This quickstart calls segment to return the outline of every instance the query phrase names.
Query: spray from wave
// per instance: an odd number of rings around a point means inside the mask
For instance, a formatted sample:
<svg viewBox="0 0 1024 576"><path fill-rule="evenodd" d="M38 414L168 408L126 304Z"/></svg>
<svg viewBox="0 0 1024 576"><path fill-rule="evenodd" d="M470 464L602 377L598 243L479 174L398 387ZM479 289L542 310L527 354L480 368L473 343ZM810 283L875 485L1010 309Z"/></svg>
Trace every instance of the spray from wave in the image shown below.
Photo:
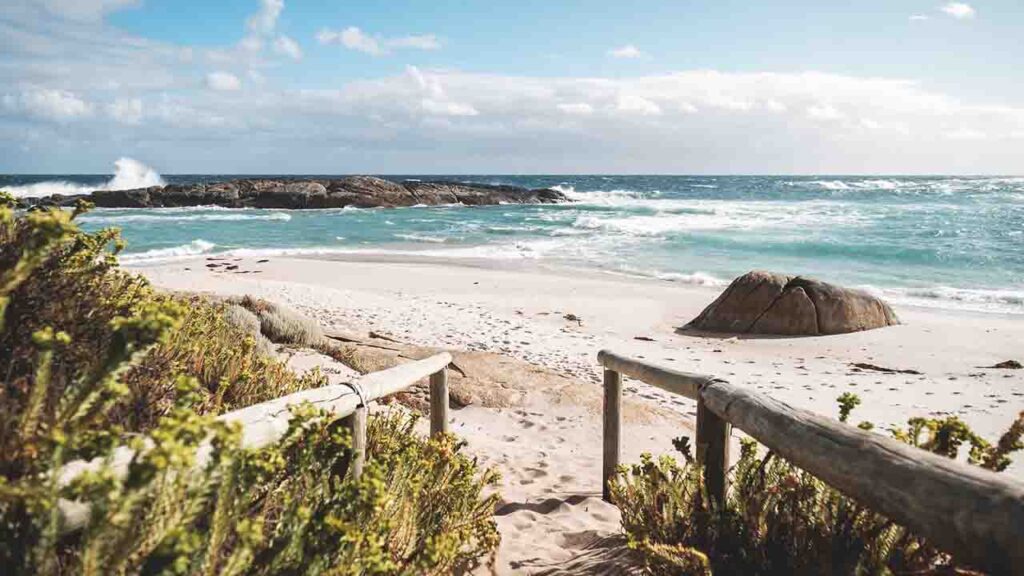
<svg viewBox="0 0 1024 576"><path fill-rule="evenodd" d="M164 181L158 172L138 161L127 157L122 157L115 162L115 172L112 178L104 184L97 186L88 186L65 181L47 181L29 185L4 187L4 189L16 197L43 197L58 194L65 195L86 194L98 190L126 190L166 185Z"/></svg>
<svg viewBox="0 0 1024 576"><path fill-rule="evenodd" d="M134 254L122 254L119 259L122 264L148 264L165 262L197 256L211 252L216 246L215 244L201 239L196 239L187 244L172 247L156 249Z"/></svg>

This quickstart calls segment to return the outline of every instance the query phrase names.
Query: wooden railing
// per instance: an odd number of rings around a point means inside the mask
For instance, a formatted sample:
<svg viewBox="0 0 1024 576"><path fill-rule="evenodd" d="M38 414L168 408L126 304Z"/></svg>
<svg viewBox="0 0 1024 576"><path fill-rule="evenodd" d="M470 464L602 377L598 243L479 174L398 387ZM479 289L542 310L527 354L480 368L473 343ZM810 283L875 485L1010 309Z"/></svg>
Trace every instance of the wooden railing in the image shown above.
<svg viewBox="0 0 1024 576"><path fill-rule="evenodd" d="M960 560L995 574L1024 574L1024 485L1000 474L942 457L884 436L850 426L713 377L676 371L603 351L597 357L605 371L603 494L608 500L608 485L620 463L622 375L628 376L670 392L698 401L696 452L704 471L709 496L721 500L727 493L731 426L738 428L779 455L866 506L907 527Z"/></svg>
<svg viewBox="0 0 1024 576"><path fill-rule="evenodd" d="M362 376L353 384L339 384L306 390L228 413L218 417L220 421L240 423L242 430L242 447L259 448L275 443L286 432L292 415L290 407L308 403L342 418L351 431L353 456L352 473L357 477L362 473L366 448L367 403L401 391L429 375L430 389L430 434L434 435L448 432L448 385L446 368L452 359L449 353L440 353L431 357ZM59 507L62 518L61 528L64 533L77 531L85 526L89 518L89 508L85 503L62 500ZM90 461L75 461L64 466L59 473L58 483L65 485L87 470L96 470L104 464L102 458ZM124 475L135 453L130 448L123 447L116 449L110 465L115 474ZM212 448L208 441L199 448L196 459L197 470L207 462Z"/></svg>

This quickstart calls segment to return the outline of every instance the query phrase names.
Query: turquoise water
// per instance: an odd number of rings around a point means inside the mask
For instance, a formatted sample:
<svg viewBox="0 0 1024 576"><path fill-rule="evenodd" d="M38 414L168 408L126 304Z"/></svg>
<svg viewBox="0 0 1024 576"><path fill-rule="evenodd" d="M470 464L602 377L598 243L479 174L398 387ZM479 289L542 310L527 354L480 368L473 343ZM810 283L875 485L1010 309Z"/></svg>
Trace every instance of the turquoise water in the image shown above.
<svg viewBox="0 0 1024 576"><path fill-rule="evenodd" d="M422 177L557 188L572 196L574 203L554 206L424 207L393 209L299 211L210 209L98 210L81 219L86 228L120 226L130 244L123 261L140 264L196 255L229 252L256 255L411 255L504 261L530 261L590 267L687 283L718 285L747 270L757 268L803 274L878 291L891 299L912 304L1024 314L1024 178L969 177L615 176L476 176ZM106 182L103 176L66 176L53 183L52 178L0 177L0 185L27 194L55 185L95 187ZM222 179L226 176L163 176L169 182Z"/></svg>

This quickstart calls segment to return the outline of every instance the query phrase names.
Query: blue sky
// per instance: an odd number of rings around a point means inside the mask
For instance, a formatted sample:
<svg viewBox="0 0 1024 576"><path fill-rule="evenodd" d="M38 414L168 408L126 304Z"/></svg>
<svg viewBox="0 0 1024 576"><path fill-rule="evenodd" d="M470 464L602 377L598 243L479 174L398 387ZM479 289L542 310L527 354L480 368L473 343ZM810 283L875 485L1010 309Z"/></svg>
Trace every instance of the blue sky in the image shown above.
<svg viewBox="0 0 1024 576"><path fill-rule="evenodd" d="M1024 2L1008 0L963 3L908 0L847 3L718 1L562 2L523 0L516 2L451 1L345 2L322 0L6 0L0 23L0 172L107 172L115 159L129 155L163 172L404 173L1023 173L1024 157Z"/></svg>

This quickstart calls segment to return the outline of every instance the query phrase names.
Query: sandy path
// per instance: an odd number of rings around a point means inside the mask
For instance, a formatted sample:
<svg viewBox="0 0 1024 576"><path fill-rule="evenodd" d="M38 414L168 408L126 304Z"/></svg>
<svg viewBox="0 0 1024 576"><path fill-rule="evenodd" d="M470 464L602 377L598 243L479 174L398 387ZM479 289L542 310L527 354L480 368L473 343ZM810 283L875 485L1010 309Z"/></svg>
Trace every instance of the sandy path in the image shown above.
<svg viewBox="0 0 1024 576"><path fill-rule="evenodd" d="M507 270L437 263L359 262L275 259L265 263L243 258L234 272L208 270L204 259L139 268L158 285L174 289L251 294L286 303L327 324L357 331L373 330L413 344L499 352L598 383L597 350L607 348L679 369L711 374L753 387L791 404L833 415L837 395L854 390L864 401L852 418L889 426L915 415L956 414L990 439L1002 431L1024 406L1024 371L979 369L1007 359L1024 360L1024 317L899 308L903 326L850 335L793 339L721 339L686 336L674 333L716 296L716 290L588 272L525 269ZM593 552L592 542L618 531L618 511L600 500L600 415L569 407L529 406L502 410L473 407L454 412L453 430L467 439L470 451L502 472L503 506L497 517L504 538L498 562L500 572L538 573ZM670 452L670 439L688 431L682 419L695 413L694 403L627 380L627 393L678 412L681 418L625 427L624 460L635 461L641 451ZM850 370L854 361L921 371L921 376ZM1024 467L1018 464L1009 472L1020 476ZM571 312L580 322L565 319Z"/></svg>

